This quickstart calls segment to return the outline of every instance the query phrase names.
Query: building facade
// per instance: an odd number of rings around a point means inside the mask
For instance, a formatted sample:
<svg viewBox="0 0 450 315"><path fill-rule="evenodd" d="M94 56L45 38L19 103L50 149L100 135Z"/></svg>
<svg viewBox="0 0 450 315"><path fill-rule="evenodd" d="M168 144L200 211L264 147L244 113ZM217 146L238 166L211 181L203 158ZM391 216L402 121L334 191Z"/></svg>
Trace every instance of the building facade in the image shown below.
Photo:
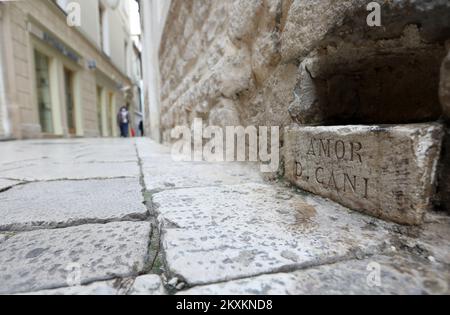
<svg viewBox="0 0 450 315"><path fill-rule="evenodd" d="M128 0L78 0L74 1L62 0L37 0L29 1L0 2L1 77L0 82L0 138L11 138L20 139L50 137L78 137L117 136L119 132L117 127L116 116L119 106L133 103L132 84L130 79L133 45L130 34L129 11Z"/></svg>

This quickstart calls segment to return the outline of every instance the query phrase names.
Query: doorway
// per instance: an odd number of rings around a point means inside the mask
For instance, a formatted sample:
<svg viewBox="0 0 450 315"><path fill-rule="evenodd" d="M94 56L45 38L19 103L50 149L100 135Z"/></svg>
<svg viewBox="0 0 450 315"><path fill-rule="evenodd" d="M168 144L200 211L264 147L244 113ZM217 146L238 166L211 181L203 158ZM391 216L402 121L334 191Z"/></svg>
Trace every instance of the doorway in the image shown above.
<svg viewBox="0 0 450 315"><path fill-rule="evenodd" d="M97 86L97 118L99 134L101 136L103 136L103 122L102 115L102 88L99 86Z"/></svg>
<svg viewBox="0 0 450 315"><path fill-rule="evenodd" d="M47 133L53 133L54 131L52 112L52 107L50 85L50 79L49 66L50 62L48 57L39 52L35 50L35 64L36 80L37 98L39 115L39 119L42 131L42 132Z"/></svg>
<svg viewBox="0 0 450 315"><path fill-rule="evenodd" d="M108 115L108 120L110 124L110 135L114 137L115 136L116 126L116 114L114 98L114 94L111 92L109 92L108 95L108 111L109 117Z"/></svg>
<svg viewBox="0 0 450 315"><path fill-rule="evenodd" d="M65 93L66 107L67 125L68 131L70 135L76 135L76 120L75 113L74 90L74 73L66 68L64 68L64 81Z"/></svg>

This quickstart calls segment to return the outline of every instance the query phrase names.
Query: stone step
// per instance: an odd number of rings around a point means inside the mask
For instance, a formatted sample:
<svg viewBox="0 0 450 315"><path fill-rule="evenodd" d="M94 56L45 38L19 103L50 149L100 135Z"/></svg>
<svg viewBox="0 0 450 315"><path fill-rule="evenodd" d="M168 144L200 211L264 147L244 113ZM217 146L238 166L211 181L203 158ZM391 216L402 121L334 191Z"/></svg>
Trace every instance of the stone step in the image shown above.
<svg viewBox="0 0 450 315"><path fill-rule="evenodd" d="M402 224L419 225L423 223L425 213L431 208L437 167L440 155L443 133L443 126L437 123L427 124L370 126L287 127L285 133L285 145L284 152L287 179L302 189L333 200L347 207L384 219Z"/></svg>

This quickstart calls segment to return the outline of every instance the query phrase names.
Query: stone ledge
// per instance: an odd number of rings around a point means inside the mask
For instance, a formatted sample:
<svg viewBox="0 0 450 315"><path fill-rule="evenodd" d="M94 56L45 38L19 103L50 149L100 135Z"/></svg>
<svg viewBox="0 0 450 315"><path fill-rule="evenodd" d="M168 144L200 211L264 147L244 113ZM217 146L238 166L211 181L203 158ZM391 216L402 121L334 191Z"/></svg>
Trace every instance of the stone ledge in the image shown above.
<svg viewBox="0 0 450 315"><path fill-rule="evenodd" d="M286 127L285 138L285 158L287 179L302 189L331 199L353 209L381 218L404 224L417 225L422 224L425 213L431 208L436 174L443 134L441 124L415 124L417 125L381 126L345 126L323 127Z"/></svg>

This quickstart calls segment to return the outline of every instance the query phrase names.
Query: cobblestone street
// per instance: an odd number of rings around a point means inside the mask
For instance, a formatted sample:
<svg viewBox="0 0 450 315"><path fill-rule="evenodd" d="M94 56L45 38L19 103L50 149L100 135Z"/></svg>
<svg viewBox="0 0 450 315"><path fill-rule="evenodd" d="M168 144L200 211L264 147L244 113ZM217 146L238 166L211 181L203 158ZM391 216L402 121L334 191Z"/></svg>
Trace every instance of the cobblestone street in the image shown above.
<svg viewBox="0 0 450 315"><path fill-rule="evenodd" d="M331 201L295 189L282 182L264 182L257 167L235 163L203 163L173 162L168 148L143 139L105 139L43 140L0 143L0 294L268 294L376 294L383 293L406 294L449 294L450 253L449 216L430 212L423 227L407 227L379 220L347 209Z"/></svg>

